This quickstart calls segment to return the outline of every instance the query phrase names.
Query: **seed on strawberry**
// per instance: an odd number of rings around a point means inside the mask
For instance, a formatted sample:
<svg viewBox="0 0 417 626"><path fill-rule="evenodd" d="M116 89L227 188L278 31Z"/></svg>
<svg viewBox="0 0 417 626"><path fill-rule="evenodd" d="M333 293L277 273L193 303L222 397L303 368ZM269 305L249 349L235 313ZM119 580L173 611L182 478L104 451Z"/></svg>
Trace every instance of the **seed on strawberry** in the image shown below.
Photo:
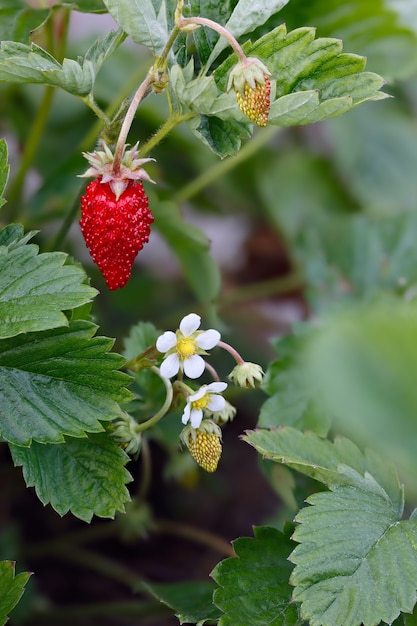
<svg viewBox="0 0 417 626"><path fill-rule="evenodd" d="M243 95L240 91L236 91L236 99L239 107L243 114L250 120L259 126L263 127L267 125L270 106L270 81L268 76L264 75L264 80L263 84L257 82L253 89L248 83L245 83Z"/></svg>
<svg viewBox="0 0 417 626"><path fill-rule="evenodd" d="M197 430L194 437L191 436L187 444L191 455L198 464L206 471L211 473L215 471L221 456L222 451L222 447L219 436L214 432L204 432Z"/></svg>
<svg viewBox="0 0 417 626"><path fill-rule="evenodd" d="M124 286L130 278L133 263L138 253L149 238L150 226L154 219L152 214L148 207L148 200L141 183L128 179L124 190L117 199L109 182L103 182L100 177L89 183L81 200L81 213L80 226L87 246L94 261L98 266L102 273L110 290L115 290Z"/></svg>

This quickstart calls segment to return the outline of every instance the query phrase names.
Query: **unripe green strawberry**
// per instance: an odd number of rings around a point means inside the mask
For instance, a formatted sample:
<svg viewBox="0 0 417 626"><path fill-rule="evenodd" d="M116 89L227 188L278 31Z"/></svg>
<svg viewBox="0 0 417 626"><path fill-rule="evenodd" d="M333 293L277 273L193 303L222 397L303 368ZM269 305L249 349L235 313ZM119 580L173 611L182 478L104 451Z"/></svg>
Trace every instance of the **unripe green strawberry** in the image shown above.
<svg viewBox="0 0 417 626"><path fill-rule="evenodd" d="M200 466L207 472L214 472L217 468L218 463L220 459L222 451L222 447L219 436L214 432L204 432L197 430L194 438L190 438L187 445L191 455Z"/></svg>
<svg viewBox="0 0 417 626"><path fill-rule="evenodd" d="M248 83L245 83L243 95L240 91L236 91L236 99L239 107L243 114L250 120L259 126L263 127L267 125L270 106L270 79L265 74L263 84L257 82L253 89Z"/></svg>
<svg viewBox="0 0 417 626"><path fill-rule="evenodd" d="M126 187L117 199L109 183L103 182L100 177L88 184L85 194L81 200L81 208L82 214L80 225L85 241L93 260L98 266L102 273L110 290L114 290L123 287L130 278L133 263L138 253L149 238L150 226L154 219L148 207L148 200L141 183L130 180L126 181Z"/></svg>

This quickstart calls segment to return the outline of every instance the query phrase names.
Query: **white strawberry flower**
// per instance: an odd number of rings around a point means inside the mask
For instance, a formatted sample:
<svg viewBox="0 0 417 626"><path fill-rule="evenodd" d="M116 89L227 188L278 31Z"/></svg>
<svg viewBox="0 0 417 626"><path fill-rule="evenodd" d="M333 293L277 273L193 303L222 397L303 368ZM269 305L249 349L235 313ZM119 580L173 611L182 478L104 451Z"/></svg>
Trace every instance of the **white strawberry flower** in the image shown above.
<svg viewBox="0 0 417 626"><path fill-rule="evenodd" d="M202 319L197 314L191 313L183 318L176 333L172 331L166 331L157 339L156 347L159 352L165 353L165 357L160 367L160 372L163 377L170 378L174 376L180 371L184 371L185 375L192 379L200 378L205 368L205 360L199 355L206 354L206 350L214 347L219 341L221 336L217 330L211 329L204 331L198 330Z"/></svg>
<svg viewBox="0 0 417 626"><path fill-rule="evenodd" d="M221 382L214 382L207 385L202 385L197 392L188 396L187 401L182 418L182 423L187 424L190 420L192 428L199 429L203 417L204 409L212 413L223 410L226 403L225 399L219 394L227 388L227 383Z"/></svg>

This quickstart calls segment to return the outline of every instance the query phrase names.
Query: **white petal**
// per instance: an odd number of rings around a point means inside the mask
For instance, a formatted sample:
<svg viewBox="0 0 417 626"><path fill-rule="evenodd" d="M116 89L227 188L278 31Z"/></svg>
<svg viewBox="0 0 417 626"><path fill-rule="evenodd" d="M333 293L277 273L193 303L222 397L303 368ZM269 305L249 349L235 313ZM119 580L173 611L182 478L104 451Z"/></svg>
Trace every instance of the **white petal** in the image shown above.
<svg viewBox="0 0 417 626"><path fill-rule="evenodd" d="M184 371L187 376L192 379L195 379L200 377L204 371L205 367L205 363L203 359L198 355L193 355L189 358L184 360L183 365Z"/></svg>
<svg viewBox="0 0 417 626"><path fill-rule="evenodd" d="M175 333L171 331L167 331L158 337L156 343L156 347L158 351L163 353L166 352L175 346L177 341Z"/></svg>
<svg viewBox="0 0 417 626"><path fill-rule="evenodd" d="M202 333L196 337L196 342L199 347L204 350L213 348L219 341L221 337L220 333L216 330L210 329L202 332Z"/></svg>
<svg viewBox="0 0 417 626"><path fill-rule="evenodd" d="M191 406L189 403L187 403L184 409L182 417L182 422L183 424L187 424L190 418Z"/></svg>
<svg viewBox="0 0 417 626"><path fill-rule="evenodd" d="M208 386L206 385L202 385L195 393L189 396L188 400L191 402L196 401L200 399L206 394Z"/></svg>
<svg viewBox="0 0 417 626"><path fill-rule="evenodd" d="M213 392L222 392L228 387L227 383L223 382L214 382L207 385L207 387L208 391Z"/></svg>
<svg viewBox="0 0 417 626"><path fill-rule="evenodd" d="M191 423L192 427L197 429L200 425L203 417L203 411L200 409L192 409L191 412Z"/></svg>
<svg viewBox="0 0 417 626"><path fill-rule="evenodd" d="M208 409L211 411L221 411L225 406L225 400L222 396L214 394L210 396L210 400L208 405Z"/></svg>
<svg viewBox="0 0 417 626"><path fill-rule="evenodd" d="M188 337L194 333L199 327L201 322L201 318L197 314L191 313L182 319L179 327L181 332L184 336Z"/></svg>
<svg viewBox="0 0 417 626"><path fill-rule="evenodd" d="M161 376L166 378L170 378L178 373L179 369L179 359L176 354L172 354L165 358L160 367Z"/></svg>

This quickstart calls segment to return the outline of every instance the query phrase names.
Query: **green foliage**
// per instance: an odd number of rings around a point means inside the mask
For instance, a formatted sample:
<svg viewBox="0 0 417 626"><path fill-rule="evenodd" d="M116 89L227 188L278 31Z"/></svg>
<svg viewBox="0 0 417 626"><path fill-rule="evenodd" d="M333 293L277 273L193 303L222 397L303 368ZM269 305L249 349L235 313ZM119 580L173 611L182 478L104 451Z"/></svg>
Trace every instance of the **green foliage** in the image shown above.
<svg viewBox="0 0 417 626"><path fill-rule="evenodd" d="M164 584L148 584L147 586L153 595L161 602L173 609L181 624L186 623L191 623L199 626L216 623L219 618L221 613L217 607L213 605L212 598L215 587L214 583L210 581L187 582Z"/></svg>
<svg viewBox="0 0 417 626"><path fill-rule="evenodd" d="M313 495L307 499L309 507L301 510L295 519L299 523L292 538L299 543L289 558L296 566L291 576L291 582L294 586L294 599L302 603L302 616L315 626L358 626L362 623L369 626L385 621L390 624L401 611L411 612L416 600L417 575L415 550L417 527L413 517L409 520L400 520L403 513L403 495L394 471L380 458L372 453L363 454L347 439L337 439L333 444L310 433L305 434L289 427L269 432L260 430L244 436L246 440L265 456L294 468L327 485L333 491ZM379 597L379 603L369 602L370 597ZM401 573L407 569L407 577Z"/></svg>
<svg viewBox="0 0 417 626"><path fill-rule="evenodd" d="M237 557L229 558L219 563L213 571L212 576L219 586L214 595L214 602L224 613L219 621L219 626L261 626L268 624L275 626L302 626L297 607L292 601L292 589L288 582L292 567L288 560L289 554L294 546L293 542L284 534L272 528L260 527L254 529L254 538L240 538L233 543Z"/></svg>
<svg viewBox="0 0 417 626"><path fill-rule="evenodd" d="M0 397L1 435L5 440L19 445L28 446L33 440L44 443L55 443L64 441L64 434L82 438L88 432L98 432L104 430L100 422L114 420L120 413L119 404L131 400L131 394L124 388L131 378L116 370L124 364L124 359L118 355L108 352L114 341L104 337L94 337L96 326L88 322L77 321L68 326L36 333L23 334L4 340L0 343Z"/></svg>
<svg viewBox="0 0 417 626"><path fill-rule="evenodd" d="M11 561L0 561L0 624L3 626L8 622L8 614L16 605L19 601L24 591L24 588L32 573L24 572L15 575L15 563Z"/></svg>
<svg viewBox="0 0 417 626"><path fill-rule="evenodd" d="M3 197L4 192L7 182L9 174L8 158L8 154L7 143L3 138L0 142L0 208L4 205L5 201Z"/></svg>
<svg viewBox="0 0 417 626"><path fill-rule="evenodd" d="M27 45L11 41L2 41L0 47L0 82L23 83L36 83L57 86L74 95L84 97L92 92L96 74L104 61L120 43L124 36L123 32L119 30L95 42L87 52L84 58L79 58L79 62L65 58L61 64L50 54L35 44Z"/></svg>
<svg viewBox="0 0 417 626"><path fill-rule="evenodd" d="M39 10L29 7L27 3L22 0L0 0L0 41L8 40L10 39L17 42L26 43L32 32L41 27L50 16L50 9L46 8Z"/></svg>
<svg viewBox="0 0 417 626"><path fill-rule="evenodd" d="M17 334L43 330L69 324L64 312L91 301L97 292L85 283L85 274L83 270L69 262L67 255L57 252L39 254L38 246L33 244L25 245L30 235L24 236L22 227L18 225L14 227L8 226L0 232L0 315L2 322L0 333L1 338L11 337Z"/></svg>
<svg viewBox="0 0 417 626"><path fill-rule="evenodd" d="M44 505L49 503L60 515L64 515L70 511L77 517L87 522L91 521L93 515L113 518L116 511L124 511L124 505L130 498L125 486L132 478L124 467L129 457L121 450L113 440L104 434L89 435L87 439L76 439L66 438L63 444L42 444L34 443L28 448L14 445L10 446L14 464L23 467L23 475L28 487L35 487L37 496Z"/></svg>

